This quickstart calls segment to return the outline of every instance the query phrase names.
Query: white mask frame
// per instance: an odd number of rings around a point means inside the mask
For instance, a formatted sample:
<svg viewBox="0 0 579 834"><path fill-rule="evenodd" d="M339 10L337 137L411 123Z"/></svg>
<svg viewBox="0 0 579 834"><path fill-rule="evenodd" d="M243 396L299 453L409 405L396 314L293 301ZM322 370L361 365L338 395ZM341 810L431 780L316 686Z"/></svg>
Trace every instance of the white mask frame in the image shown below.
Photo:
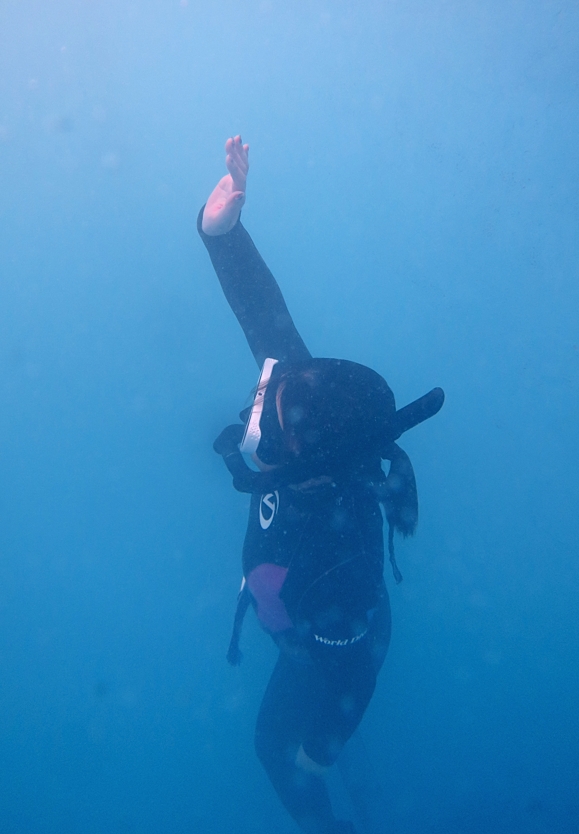
<svg viewBox="0 0 579 834"><path fill-rule="evenodd" d="M261 438L261 434L260 423L264 404L265 396L274 366L278 363L278 360L271 358L266 358L261 371L254 400L249 417L247 421L245 431L239 448L242 453L251 455L256 453Z"/></svg>

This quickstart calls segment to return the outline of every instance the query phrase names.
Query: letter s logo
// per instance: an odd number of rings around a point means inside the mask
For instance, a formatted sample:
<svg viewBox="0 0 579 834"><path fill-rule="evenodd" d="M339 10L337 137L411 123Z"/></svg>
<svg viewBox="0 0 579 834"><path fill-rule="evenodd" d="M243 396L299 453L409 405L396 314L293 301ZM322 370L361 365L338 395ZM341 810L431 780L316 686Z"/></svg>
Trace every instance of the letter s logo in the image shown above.
<svg viewBox="0 0 579 834"><path fill-rule="evenodd" d="M279 507L279 494L277 490L275 492L266 494L261 497L259 509L259 517L261 528L266 531L272 523ZM266 508L265 515L264 512L264 508Z"/></svg>

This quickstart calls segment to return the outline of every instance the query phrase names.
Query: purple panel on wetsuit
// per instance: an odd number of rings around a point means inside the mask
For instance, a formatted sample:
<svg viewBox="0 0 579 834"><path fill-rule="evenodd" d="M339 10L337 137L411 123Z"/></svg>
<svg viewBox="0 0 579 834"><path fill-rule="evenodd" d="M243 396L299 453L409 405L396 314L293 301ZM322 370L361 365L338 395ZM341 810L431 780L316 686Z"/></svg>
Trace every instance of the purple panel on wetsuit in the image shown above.
<svg viewBox="0 0 579 834"><path fill-rule="evenodd" d="M263 627L273 633L281 632L294 626L279 595L287 574L287 569L274 564L265 563L256 567L247 578L248 587L257 604L257 615Z"/></svg>

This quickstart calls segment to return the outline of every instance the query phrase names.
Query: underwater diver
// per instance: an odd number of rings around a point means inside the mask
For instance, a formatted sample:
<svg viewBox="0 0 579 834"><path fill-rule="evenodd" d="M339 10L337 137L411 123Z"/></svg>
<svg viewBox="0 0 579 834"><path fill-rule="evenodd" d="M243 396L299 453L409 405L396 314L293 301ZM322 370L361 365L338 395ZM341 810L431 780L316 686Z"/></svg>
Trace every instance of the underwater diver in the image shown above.
<svg viewBox="0 0 579 834"><path fill-rule="evenodd" d="M396 582L402 579L394 558L393 536L395 529L405 536L413 534L418 516L416 485L410 459L395 442L403 432L435 414L441 407L445 396L439 387L398 411L388 383L372 369L345 359L313 358L296 329L277 284L239 219L245 199L249 147L237 136L226 141L227 170L199 214L198 228L226 297L243 330L261 372L252 406L240 415L242 422L226 427L214 443L214 450L222 455L237 490L251 494L250 516L243 549L243 578L227 659L234 665L240 663L239 639L244 613L252 604L261 625L277 644L280 652L260 707L255 734L256 751L280 800L306 834L354 834L353 823L335 819L324 775L359 724L370 701L390 640L390 607L384 579L383 510L389 527L388 548ZM249 466L243 455L250 456L259 471ZM382 468L382 460L390 461L388 476Z"/></svg>

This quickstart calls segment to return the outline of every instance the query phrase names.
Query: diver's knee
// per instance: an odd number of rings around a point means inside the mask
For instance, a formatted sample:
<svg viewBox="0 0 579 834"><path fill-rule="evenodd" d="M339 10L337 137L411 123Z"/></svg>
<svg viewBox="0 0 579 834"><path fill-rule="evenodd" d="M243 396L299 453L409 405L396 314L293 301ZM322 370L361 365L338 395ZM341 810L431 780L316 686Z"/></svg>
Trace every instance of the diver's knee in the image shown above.
<svg viewBox="0 0 579 834"><path fill-rule="evenodd" d="M304 772L321 777L325 775L329 769L329 767L320 764L313 760L305 751L301 744L296 755L295 762L296 766L303 770Z"/></svg>

